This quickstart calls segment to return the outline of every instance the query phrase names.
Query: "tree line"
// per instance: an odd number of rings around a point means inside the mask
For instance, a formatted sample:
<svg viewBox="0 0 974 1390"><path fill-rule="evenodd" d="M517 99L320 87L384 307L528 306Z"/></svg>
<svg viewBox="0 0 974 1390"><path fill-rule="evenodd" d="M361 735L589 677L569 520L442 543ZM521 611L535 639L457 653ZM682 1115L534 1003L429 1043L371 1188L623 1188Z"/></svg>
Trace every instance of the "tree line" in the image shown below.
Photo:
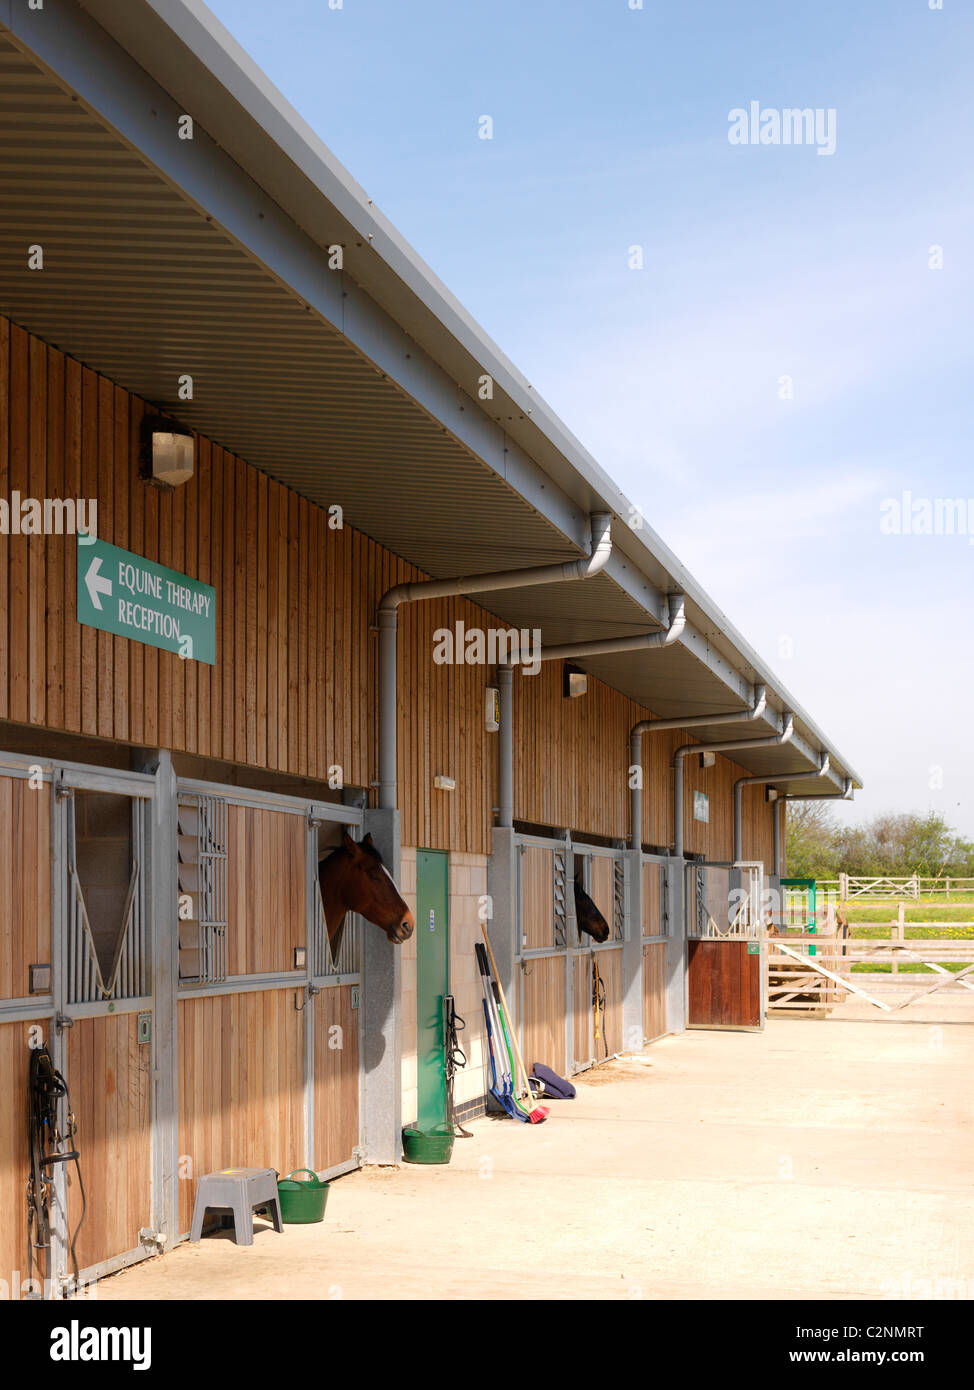
<svg viewBox="0 0 974 1390"><path fill-rule="evenodd" d="M788 805L786 837L787 877L837 879L841 871L854 876L901 878L915 873L924 878L974 877L974 843L963 839L941 816L933 812L878 815L858 825L839 824L828 806L810 801Z"/></svg>

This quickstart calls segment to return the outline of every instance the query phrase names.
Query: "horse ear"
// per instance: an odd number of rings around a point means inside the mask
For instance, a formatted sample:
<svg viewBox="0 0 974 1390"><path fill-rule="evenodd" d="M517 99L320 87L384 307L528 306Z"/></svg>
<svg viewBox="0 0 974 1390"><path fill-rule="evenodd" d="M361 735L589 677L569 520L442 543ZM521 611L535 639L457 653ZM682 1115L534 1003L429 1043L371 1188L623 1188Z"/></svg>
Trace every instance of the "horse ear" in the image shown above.
<svg viewBox="0 0 974 1390"><path fill-rule="evenodd" d="M373 838L371 832L370 832L365 835L360 843L369 845L370 847L374 848Z"/></svg>
<svg viewBox="0 0 974 1390"><path fill-rule="evenodd" d="M344 849L354 854L359 853L358 846L349 834L347 830L343 830L342 843Z"/></svg>

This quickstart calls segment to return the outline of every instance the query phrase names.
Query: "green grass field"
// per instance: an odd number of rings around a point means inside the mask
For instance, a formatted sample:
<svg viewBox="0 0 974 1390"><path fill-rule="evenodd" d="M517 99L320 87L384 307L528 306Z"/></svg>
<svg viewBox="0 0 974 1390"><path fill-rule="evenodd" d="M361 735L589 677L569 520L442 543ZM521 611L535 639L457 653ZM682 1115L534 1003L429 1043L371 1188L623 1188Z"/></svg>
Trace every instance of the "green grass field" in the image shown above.
<svg viewBox="0 0 974 1390"><path fill-rule="evenodd" d="M927 922L974 923L974 901L966 903L936 904L932 905L911 903L906 904L905 919L907 925ZM847 913L850 929L865 924L889 924L897 920L897 904L886 903L881 905L868 905L848 904Z"/></svg>
<svg viewBox="0 0 974 1390"><path fill-rule="evenodd" d="M974 940L974 898L966 888L967 898L958 899L953 896L948 904L943 895L923 895L918 899L905 899L905 938L911 940ZM860 940L888 940L898 916L898 899L851 900L846 906L850 938ZM898 973L934 976L938 973L921 962L898 961ZM859 963L852 966L853 973L890 974L891 963ZM953 974L965 969L965 962L947 961L940 963ZM950 924L942 926L926 925L932 922Z"/></svg>

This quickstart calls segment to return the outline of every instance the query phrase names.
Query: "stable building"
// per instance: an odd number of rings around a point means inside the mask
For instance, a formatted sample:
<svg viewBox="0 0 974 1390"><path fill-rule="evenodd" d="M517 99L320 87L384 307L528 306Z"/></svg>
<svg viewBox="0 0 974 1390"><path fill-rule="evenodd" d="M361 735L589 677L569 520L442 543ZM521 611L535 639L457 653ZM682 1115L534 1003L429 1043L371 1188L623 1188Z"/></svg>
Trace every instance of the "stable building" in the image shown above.
<svg viewBox="0 0 974 1390"><path fill-rule="evenodd" d="M762 1027L765 898L781 873L781 804L790 796L851 796L859 777L587 453L198 0L13 0L0 11L0 840L0 1072L9 1079L0 1106L0 1276L12 1289L30 1268L24 1193L31 1153L25 1102L32 1052L43 1042L69 1087L87 1211L72 1251L83 1198L70 1164L55 1167L51 1250L41 1261L51 1297L69 1288L73 1259L89 1279L171 1246L189 1231L196 1177L227 1165L314 1169L323 1176L400 1159L402 1125L443 1118L443 996L468 1020L455 1096L459 1119L484 1112L489 1089L475 948L485 922L525 1055L566 1075L684 1027ZM356 897L338 927L320 869L337 852L378 897ZM367 835L398 890L359 845Z"/></svg>

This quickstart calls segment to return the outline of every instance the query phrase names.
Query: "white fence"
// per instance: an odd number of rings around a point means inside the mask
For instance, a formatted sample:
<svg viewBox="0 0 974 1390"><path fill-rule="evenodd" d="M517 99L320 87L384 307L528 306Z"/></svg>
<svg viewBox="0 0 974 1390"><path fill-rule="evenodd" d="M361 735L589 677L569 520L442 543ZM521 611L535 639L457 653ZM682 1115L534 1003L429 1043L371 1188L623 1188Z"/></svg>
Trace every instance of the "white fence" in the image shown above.
<svg viewBox="0 0 974 1390"><path fill-rule="evenodd" d="M927 895L942 894L950 901L952 892L956 898L968 898L974 895L974 878L964 877L923 877L915 874L909 877L859 876L841 874L837 880L817 879L817 887L828 893L833 891L841 902L859 898L899 899L909 896L915 900Z"/></svg>

